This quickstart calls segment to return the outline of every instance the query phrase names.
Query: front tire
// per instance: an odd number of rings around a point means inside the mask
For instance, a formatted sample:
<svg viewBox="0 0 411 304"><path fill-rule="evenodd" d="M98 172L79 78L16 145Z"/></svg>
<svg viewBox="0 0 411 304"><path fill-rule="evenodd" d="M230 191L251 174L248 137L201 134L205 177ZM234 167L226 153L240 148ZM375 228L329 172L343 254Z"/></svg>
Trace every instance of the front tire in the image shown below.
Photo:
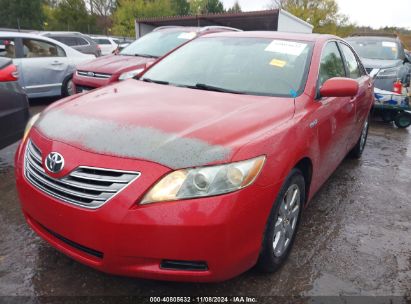
<svg viewBox="0 0 411 304"><path fill-rule="evenodd" d="M305 200L305 181L302 172L297 169L293 169L283 185L273 206L269 216L263 240L262 247L257 265L258 269L263 272L270 273L274 272L281 267L286 260L290 252L294 242L300 219L302 210Z"/></svg>

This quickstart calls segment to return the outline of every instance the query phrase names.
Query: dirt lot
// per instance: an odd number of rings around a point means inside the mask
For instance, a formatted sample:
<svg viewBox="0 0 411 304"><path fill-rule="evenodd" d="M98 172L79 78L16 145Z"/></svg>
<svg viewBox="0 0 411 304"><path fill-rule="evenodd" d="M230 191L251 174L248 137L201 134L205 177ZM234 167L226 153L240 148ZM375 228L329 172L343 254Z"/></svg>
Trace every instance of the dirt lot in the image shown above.
<svg viewBox="0 0 411 304"><path fill-rule="evenodd" d="M184 296L297 296L310 303L322 303L317 296L359 295L366 296L383 296L391 298L370 298L370 303L409 303L411 296L411 130L401 130L374 120L371 127L368 145L361 161L345 160L316 196L304 215L293 251L286 265L274 275L262 275L252 270L228 282L217 284L187 284L150 281L112 276L95 271L72 260L53 249L33 233L26 225L21 214L15 187L13 172L13 156L16 144L0 151L0 300L11 301L16 298L3 296L47 296L41 300L33 298L18 298L30 302L50 302L48 296ZM45 105L37 105L32 108L33 112L41 110Z"/></svg>

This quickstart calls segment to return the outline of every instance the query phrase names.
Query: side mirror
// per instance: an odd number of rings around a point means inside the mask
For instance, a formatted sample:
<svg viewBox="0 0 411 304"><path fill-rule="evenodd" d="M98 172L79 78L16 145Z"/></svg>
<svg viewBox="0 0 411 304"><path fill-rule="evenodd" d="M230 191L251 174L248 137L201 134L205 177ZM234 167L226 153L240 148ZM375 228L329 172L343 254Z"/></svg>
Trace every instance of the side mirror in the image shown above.
<svg viewBox="0 0 411 304"><path fill-rule="evenodd" d="M357 81L352 79L336 77L337 78L332 78L326 81L320 89L320 97L352 97L357 95L359 90L359 86Z"/></svg>

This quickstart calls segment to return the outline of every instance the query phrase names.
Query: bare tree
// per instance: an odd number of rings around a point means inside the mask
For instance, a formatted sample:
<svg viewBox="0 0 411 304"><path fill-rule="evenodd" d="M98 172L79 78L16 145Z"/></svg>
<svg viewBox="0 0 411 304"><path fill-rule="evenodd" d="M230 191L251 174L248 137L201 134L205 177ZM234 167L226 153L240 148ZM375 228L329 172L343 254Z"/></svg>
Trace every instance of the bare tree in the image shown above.
<svg viewBox="0 0 411 304"><path fill-rule="evenodd" d="M105 34L108 34L110 28L112 24L112 20L111 18L112 14L116 7L117 1L115 0L87 0L89 8L91 14L97 16L97 24L101 26L102 27Z"/></svg>

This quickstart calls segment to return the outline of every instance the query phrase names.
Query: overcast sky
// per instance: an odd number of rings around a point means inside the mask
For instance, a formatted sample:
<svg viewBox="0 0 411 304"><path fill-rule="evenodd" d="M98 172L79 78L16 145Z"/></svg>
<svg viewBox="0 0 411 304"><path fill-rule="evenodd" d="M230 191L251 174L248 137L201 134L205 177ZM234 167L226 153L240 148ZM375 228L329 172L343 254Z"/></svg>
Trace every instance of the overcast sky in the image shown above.
<svg viewBox="0 0 411 304"><path fill-rule="evenodd" d="M411 29L411 0L392 0L388 1L366 0L337 0L341 12L349 16L350 20L358 25L369 25L375 28L386 26L394 26L403 27ZM244 11L267 9L271 1L269 0L239 0L240 5ZM227 8L233 5L236 0L221 0Z"/></svg>

